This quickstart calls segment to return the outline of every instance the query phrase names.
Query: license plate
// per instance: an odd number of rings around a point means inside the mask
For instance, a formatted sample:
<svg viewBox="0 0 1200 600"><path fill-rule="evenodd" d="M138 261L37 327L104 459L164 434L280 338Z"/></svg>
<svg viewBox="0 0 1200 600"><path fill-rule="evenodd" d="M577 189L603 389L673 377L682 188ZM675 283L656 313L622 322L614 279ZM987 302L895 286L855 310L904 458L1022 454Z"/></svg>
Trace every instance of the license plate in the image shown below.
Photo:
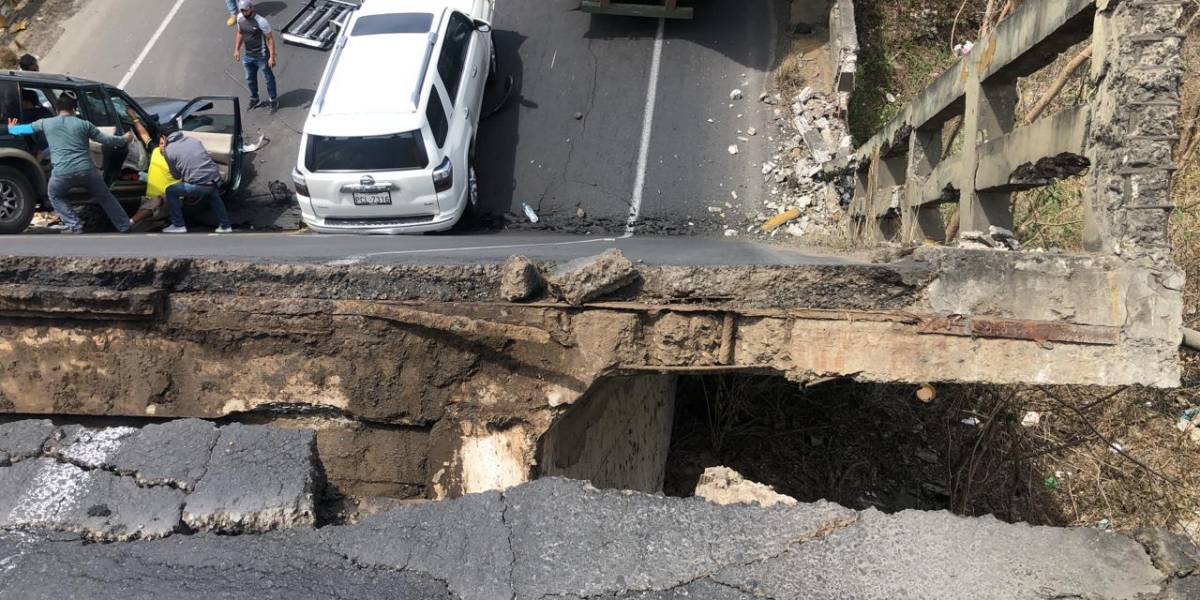
<svg viewBox="0 0 1200 600"><path fill-rule="evenodd" d="M392 205L391 192L387 190L376 192L354 192L352 195L354 204L360 206Z"/></svg>

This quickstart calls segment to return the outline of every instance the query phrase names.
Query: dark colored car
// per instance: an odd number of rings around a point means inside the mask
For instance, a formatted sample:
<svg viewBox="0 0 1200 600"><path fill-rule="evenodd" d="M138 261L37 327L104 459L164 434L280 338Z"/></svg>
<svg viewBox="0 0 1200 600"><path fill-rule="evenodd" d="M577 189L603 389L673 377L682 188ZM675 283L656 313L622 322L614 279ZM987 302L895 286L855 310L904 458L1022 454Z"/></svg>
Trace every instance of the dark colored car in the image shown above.
<svg viewBox="0 0 1200 600"><path fill-rule="evenodd" d="M69 76L24 72L0 71L0 119L17 118L22 124L57 114L58 98L65 93L78 99L78 114L108 134L121 135L134 127L126 108L136 113L152 138L148 145L136 139L126 148L115 149L92 142L93 160L116 196L124 202L137 203L145 191L145 184L138 175L146 169L150 153L157 145L159 125L176 120L187 135L200 140L222 170L224 194L236 191L241 183L243 151L242 129L239 100L235 97L201 97L186 101L160 98L136 100L114 86ZM44 149L45 141L38 136L13 136L0 125L0 235L24 232L36 211L50 208L45 192L50 171L49 152ZM80 195L77 201L88 202L88 197Z"/></svg>

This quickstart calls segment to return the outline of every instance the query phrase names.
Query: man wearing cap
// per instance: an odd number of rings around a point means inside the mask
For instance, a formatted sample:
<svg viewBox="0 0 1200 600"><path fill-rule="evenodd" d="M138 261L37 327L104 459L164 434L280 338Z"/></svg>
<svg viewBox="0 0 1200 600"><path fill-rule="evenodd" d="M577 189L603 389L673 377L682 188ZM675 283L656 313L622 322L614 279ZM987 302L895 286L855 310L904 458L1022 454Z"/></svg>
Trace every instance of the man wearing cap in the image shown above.
<svg viewBox="0 0 1200 600"><path fill-rule="evenodd" d="M165 188L165 196L171 224L163 229L163 233L187 233L183 212L183 198L207 198L218 221L217 233L230 233L232 229L219 189L221 177L218 167L200 141L185 136L173 122L161 126L159 145L172 177L179 181Z"/></svg>
<svg viewBox="0 0 1200 600"><path fill-rule="evenodd" d="M276 82L273 70L276 64L275 39L270 25L266 19L256 13L251 0L238 0L239 13L237 17L237 25L233 58L243 63L246 81L250 94L249 109L265 106L274 111L277 105ZM261 70L266 83L268 100L260 103L257 74Z"/></svg>

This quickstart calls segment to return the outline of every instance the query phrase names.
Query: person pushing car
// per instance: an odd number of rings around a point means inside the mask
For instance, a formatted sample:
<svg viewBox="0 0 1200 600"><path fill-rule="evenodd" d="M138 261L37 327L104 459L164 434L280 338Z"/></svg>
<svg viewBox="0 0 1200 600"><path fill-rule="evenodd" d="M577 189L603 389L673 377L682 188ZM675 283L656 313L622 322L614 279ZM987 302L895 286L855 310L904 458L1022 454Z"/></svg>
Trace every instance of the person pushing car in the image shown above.
<svg viewBox="0 0 1200 600"><path fill-rule="evenodd" d="M53 167L46 190L53 208L60 218L64 227L63 233L74 234L83 233L83 225L70 204L68 193L75 188L84 188L101 207L115 228L123 234L131 229L131 220L93 165L89 144L93 140L105 145L119 147L127 146L133 135L130 131L122 137L108 135L98 130L95 125L77 116L78 101L74 97L64 94L58 97L58 115L22 125L16 117L7 119L8 134L30 136L41 133L49 145Z"/></svg>

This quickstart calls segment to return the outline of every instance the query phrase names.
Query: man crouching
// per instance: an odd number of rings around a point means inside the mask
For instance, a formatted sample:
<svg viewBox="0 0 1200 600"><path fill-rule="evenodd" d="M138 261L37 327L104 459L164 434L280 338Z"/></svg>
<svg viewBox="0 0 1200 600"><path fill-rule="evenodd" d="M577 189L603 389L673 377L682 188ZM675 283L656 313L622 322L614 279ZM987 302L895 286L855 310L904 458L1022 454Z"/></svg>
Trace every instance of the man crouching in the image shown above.
<svg viewBox="0 0 1200 600"><path fill-rule="evenodd" d="M159 143L171 175L178 182L166 187L165 196L171 224L163 229L162 233L187 233L183 212L183 199L188 198L207 198L218 221L217 233L232 233L231 223L220 195L221 174L218 167L200 141L185 136L173 122L162 125Z"/></svg>

